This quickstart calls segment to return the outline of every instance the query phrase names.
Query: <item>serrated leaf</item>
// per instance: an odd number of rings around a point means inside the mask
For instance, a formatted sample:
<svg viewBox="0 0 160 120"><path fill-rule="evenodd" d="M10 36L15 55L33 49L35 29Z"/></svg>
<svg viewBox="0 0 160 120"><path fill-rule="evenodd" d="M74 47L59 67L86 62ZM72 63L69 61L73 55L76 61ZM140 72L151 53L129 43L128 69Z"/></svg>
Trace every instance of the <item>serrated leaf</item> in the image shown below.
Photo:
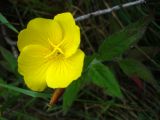
<svg viewBox="0 0 160 120"><path fill-rule="evenodd" d="M17 68L17 61L16 58L13 56L13 54L9 51L8 50L0 46L0 51L4 59L6 60L7 63L8 63L8 65L10 67L10 70L12 70L12 72L15 72ZM8 69L9 69L9 68Z"/></svg>
<svg viewBox="0 0 160 120"><path fill-rule="evenodd" d="M155 81L154 77L149 69L143 64L137 60L133 59L126 59L119 61L119 65L120 67L127 76L131 77L136 76L140 78L145 81L154 85L156 84L156 79Z"/></svg>
<svg viewBox="0 0 160 120"><path fill-rule="evenodd" d="M97 64L93 64L89 71L89 75L91 78L93 83L99 86L100 87L104 88L107 92L108 93L112 96L118 97L122 97L123 96L121 92L119 84L117 80L111 70L106 66L100 63L95 63Z"/></svg>
<svg viewBox="0 0 160 120"><path fill-rule="evenodd" d="M111 60L115 58L120 56L121 55L135 43L142 37L145 31L148 24L150 23L151 19L152 18L146 17L142 19L141 19L135 23L132 24L126 27L120 31L113 34L106 39L104 41L102 44L99 49L99 54L98 58L103 61L107 60Z"/></svg>
<svg viewBox="0 0 160 120"><path fill-rule="evenodd" d="M17 33L18 33L18 30L5 18L2 14L1 12L0 14L0 22L5 25L12 30Z"/></svg>

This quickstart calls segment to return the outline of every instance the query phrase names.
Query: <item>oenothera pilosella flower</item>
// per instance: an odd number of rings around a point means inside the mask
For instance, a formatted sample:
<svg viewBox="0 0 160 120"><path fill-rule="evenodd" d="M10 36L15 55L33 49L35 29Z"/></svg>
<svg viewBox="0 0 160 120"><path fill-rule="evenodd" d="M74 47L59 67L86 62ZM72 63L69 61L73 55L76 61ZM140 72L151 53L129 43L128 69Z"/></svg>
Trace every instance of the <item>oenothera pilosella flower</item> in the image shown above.
<svg viewBox="0 0 160 120"><path fill-rule="evenodd" d="M75 21L71 13L66 13L58 14L52 19L36 18L32 20L28 23L27 28L21 31L18 36L18 48L20 52L18 59L18 69L19 73L23 76L26 84L29 88L35 91L43 91L47 86L51 88L64 88L68 86L72 81L78 79L81 75L83 66L84 58L84 52L79 49L80 39L80 31L79 27L75 23Z"/></svg>

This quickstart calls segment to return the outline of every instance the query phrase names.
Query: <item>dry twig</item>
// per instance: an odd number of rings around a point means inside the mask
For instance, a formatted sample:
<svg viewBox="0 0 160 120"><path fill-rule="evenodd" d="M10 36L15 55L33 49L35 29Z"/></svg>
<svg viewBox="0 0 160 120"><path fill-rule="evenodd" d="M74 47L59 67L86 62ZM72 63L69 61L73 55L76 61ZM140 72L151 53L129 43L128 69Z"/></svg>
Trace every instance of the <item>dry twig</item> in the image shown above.
<svg viewBox="0 0 160 120"><path fill-rule="evenodd" d="M81 21L89 18L92 16L96 16L108 13L111 13L113 11L118 10L122 8L126 8L132 6L144 3L146 1L144 0L138 0L136 1L130 2L120 5L114 6L114 7L102 10L100 10L93 12L80 16L74 19L77 21Z"/></svg>

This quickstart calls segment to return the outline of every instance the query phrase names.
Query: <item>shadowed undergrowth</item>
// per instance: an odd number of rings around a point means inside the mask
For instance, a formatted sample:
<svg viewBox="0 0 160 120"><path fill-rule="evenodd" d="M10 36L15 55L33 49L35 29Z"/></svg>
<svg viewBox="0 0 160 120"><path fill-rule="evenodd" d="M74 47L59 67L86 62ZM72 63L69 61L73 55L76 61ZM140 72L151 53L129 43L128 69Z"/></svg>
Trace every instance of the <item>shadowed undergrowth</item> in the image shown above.
<svg viewBox="0 0 160 120"><path fill-rule="evenodd" d="M73 0L56 0L52 1L46 0L15 0L0 1L0 24L1 28L0 37L0 86L0 119L5 120L50 120L54 119L61 120L113 120L160 120L160 105L159 86L160 56L159 52L160 40L159 31L160 33L159 16L160 12L159 8L160 2L156 0L149 2L148 1L142 5L133 6L128 8L119 10L112 13L90 18L76 23L81 27L81 49L84 50L87 56L85 60L84 73L78 82L74 82L66 90L63 96L60 98L55 106L48 109L47 105L53 90L49 89L41 93L30 91L24 84L22 76L19 75L17 71L17 62L14 56L17 51L17 47L15 46L17 39L17 31L19 31L26 27L26 25L30 19L37 17L53 18L58 13L69 11L76 17L91 12L127 2L123 0L108 1L104 0L100 1L92 0L83 0L79 1ZM7 40L7 38L11 39L13 43Z"/></svg>

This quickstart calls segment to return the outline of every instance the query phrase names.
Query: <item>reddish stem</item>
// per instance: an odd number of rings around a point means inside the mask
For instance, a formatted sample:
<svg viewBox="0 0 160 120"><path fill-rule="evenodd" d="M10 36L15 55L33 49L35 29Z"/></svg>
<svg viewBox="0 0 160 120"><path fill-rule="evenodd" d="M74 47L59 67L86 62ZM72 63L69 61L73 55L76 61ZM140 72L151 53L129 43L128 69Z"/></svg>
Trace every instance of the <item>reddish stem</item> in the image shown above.
<svg viewBox="0 0 160 120"><path fill-rule="evenodd" d="M50 100L49 105L51 106L57 103L58 99L60 98L64 91L64 88L59 88L55 89Z"/></svg>

